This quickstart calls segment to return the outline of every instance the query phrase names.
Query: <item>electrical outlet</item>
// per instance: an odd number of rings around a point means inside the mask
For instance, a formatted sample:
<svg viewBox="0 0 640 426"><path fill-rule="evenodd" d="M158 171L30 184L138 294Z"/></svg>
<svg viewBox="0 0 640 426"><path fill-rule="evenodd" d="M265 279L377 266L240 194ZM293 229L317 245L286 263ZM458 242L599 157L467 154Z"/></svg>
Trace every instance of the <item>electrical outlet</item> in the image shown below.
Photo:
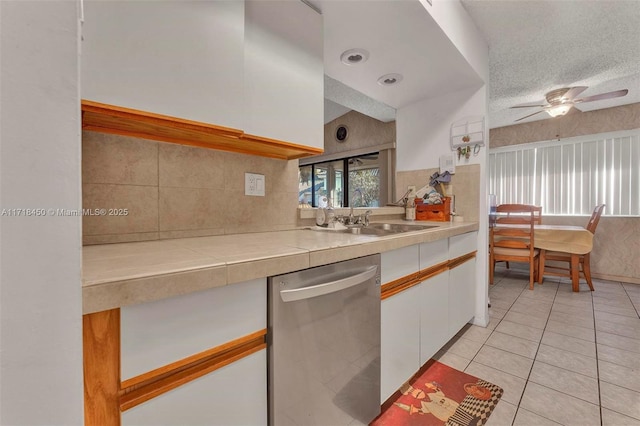
<svg viewBox="0 0 640 426"><path fill-rule="evenodd" d="M245 195L252 196L265 196L265 176L260 174L249 173L245 173Z"/></svg>
<svg viewBox="0 0 640 426"><path fill-rule="evenodd" d="M414 198L416 194L416 187L415 185L411 185L407 187L407 190L410 191L407 197L412 198Z"/></svg>

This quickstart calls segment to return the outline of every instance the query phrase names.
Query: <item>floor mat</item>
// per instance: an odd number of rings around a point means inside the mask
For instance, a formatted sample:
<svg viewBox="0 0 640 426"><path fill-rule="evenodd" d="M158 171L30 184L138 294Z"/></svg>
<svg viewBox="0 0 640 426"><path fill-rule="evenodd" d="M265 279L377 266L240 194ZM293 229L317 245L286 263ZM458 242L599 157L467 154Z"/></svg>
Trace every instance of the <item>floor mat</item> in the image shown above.
<svg viewBox="0 0 640 426"><path fill-rule="evenodd" d="M503 394L503 389L496 385L452 368L437 361L431 360L408 382L383 405L383 412L372 422L370 426L409 426L414 425L429 426L433 425L462 426L479 426L484 425Z"/></svg>

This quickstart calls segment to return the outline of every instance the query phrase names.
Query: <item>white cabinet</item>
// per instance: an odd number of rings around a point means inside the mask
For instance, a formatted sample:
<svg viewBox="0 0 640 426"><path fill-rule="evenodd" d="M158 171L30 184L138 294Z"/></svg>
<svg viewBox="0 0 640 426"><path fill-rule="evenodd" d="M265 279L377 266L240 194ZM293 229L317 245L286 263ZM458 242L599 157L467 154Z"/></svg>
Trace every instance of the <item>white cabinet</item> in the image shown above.
<svg viewBox="0 0 640 426"><path fill-rule="evenodd" d="M420 292L419 296L420 304L420 365L422 365L444 345L449 338L447 323L448 319L448 302L449 296L448 281L449 271L445 270L427 279L420 284ZM424 271L446 262L449 258L449 239L444 239L420 244L420 270Z"/></svg>
<svg viewBox="0 0 640 426"><path fill-rule="evenodd" d="M457 235L449 238L449 259L452 260L459 257L475 251L477 250L477 244L478 232L470 232L463 234Z"/></svg>
<svg viewBox="0 0 640 426"><path fill-rule="evenodd" d="M381 309L381 402L383 402L405 382L419 367L419 346L420 308L419 301L420 289L415 286L382 300ZM386 284L418 272L420 265L419 245L415 245L381 253L381 283Z"/></svg>
<svg viewBox="0 0 640 426"><path fill-rule="evenodd" d="M85 1L81 51L81 98L93 101L239 129L243 126L244 60L244 2L238 1Z"/></svg>
<svg viewBox="0 0 640 426"><path fill-rule="evenodd" d="M454 335L468 322L472 319L475 313L476 270L475 265L476 259L472 258L458 265L451 268L449 272L449 334L451 338ZM466 233L449 238L449 258L454 259L477 250L477 232Z"/></svg>
<svg viewBox="0 0 640 426"><path fill-rule="evenodd" d="M448 238L436 241L420 244L419 248L420 264L420 269L423 270L445 262L449 259L449 243Z"/></svg>
<svg viewBox="0 0 640 426"><path fill-rule="evenodd" d="M420 265L420 254L418 245L413 245L382 253L381 256L381 283L385 284L406 276L412 273L418 272Z"/></svg>
<svg viewBox="0 0 640 426"><path fill-rule="evenodd" d="M476 281L475 277L476 265L476 259L473 258L453 268L449 271L449 337L453 336L468 322L473 318L475 311L475 299Z"/></svg>
<svg viewBox="0 0 640 426"><path fill-rule="evenodd" d="M422 365L430 359L450 338L448 326L449 304L449 274L447 270L422 282L419 287L420 291L419 297L420 303L420 365Z"/></svg>
<svg viewBox="0 0 640 426"><path fill-rule="evenodd" d="M121 378L125 381L179 361L262 330L266 329L267 314L266 279L256 279L168 299L121 308L120 316L121 342ZM123 425L258 425L267 423L267 372L266 349L262 349L124 411L121 417Z"/></svg>
<svg viewBox="0 0 640 426"><path fill-rule="evenodd" d="M92 104L83 105L83 127L91 130L284 159L292 159L321 153L324 145L324 86L322 16L301 1L193 1L189 0L133 1L96 0L85 2L81 52L81 97ZM192 130L193 122L185 126L184 119L201 123ZM137 111L123 113L113 106ZM170 117L159 121L156 114Z"/></svg>
<svg viewBox="0 0 640 426"><path fill-rule="evenodd" d="M266 328L267 307L265 278L249 281L153 302L121 308L121 378L125 380Z"/></svg>
<svg viewBox="0 0 640 426"><path fill-rule="evenodd" d="M244 95L245 121L242 128L247 134L269 138L322 149L324 142L323 34L322 29L322 16L300 1L245 1L245 31L244 64L245 88Z"/></svg>
<svg viewBox="0 0 640 426"><path fill-rule="evenodd" d="M381 402L383 402L417 371L421 365L419 361L420 345L420 298L421 290L417 285L381 301Z"/></svg>
<svg viewBox="0 0 640 426"><path fill-rule="evenodd" d="M382 300L381 353L381 403L389 397L441 348L446 344L449 339L473 317L475 302L475 258L471 257L462 263L456 263L448 270L449 261L474 252L477 246L477 231L449 238L407 247L382 253L382 284L402 279L417 271L428 278Z"/></svg>
<svg viewBox="0 0 640 426"><path fill-rule="evenodd" d="M122 426L165 425L218 425L222 426L243 425L267 425L267 402L266 350L263 349L224 367L130 409L122 413Z"/></svg>

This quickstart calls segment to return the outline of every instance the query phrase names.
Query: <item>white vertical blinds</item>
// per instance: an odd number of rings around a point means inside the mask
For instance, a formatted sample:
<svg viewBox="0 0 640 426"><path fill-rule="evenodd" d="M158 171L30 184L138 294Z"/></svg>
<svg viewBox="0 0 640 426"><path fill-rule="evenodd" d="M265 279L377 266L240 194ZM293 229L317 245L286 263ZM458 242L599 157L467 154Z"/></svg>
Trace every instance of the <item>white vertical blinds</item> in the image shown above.
<svg viewBox="0 0 640 426"><path fill-rule="evenodd" d="M545 142L530 144L515 145L489 150L489 192L496 195L497 203L519 203L539 205L543 207L543 214L566 215L590 215L597 204L606 203L606 207L603 214L609 216L640 216L640 128L630 131L592 135L585 137L573 138L560 142Z"/></svg>

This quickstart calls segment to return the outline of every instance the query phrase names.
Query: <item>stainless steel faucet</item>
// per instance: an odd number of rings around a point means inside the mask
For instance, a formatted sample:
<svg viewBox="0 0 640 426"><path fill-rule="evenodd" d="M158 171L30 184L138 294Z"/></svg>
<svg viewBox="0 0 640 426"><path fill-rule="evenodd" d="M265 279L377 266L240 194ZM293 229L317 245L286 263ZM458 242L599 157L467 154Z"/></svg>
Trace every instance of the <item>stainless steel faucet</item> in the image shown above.
<svg viewBox="0 0 640 426"><path fill-rule="evenodd" d="M363 215L357 215L357 216L353 214L354 208L354 202L356 191L360 196L363 205L364 203L364 197L360 189L355 189L350 205L350 211L348 216L336 215L333 220L337 221L345 225L361 225L365 227L369 225L369 217L372 212L371 210L367 210Z"/></svg>
<svg viewBox="0 0 640 426"><path fill-rule="evenodd" d="M359 194L361 202L361 204L364 204L364 198L362 193L360 189L358 188L354 190L352 198L350 202L350 207L349 222L350 224L354 224L359 222L359 218L358 217L358 221L354 221L353 209L354 207L354 202L356 194L357 193Z"/></svg>
<svg viewBox="0 0 640 426"><path fill-rule="evenodd" d="M369 217L372 212L371 210L367 210L364 215L363 225L365 226L365 227L369 225L370 221L369 222Z"/></svg>

